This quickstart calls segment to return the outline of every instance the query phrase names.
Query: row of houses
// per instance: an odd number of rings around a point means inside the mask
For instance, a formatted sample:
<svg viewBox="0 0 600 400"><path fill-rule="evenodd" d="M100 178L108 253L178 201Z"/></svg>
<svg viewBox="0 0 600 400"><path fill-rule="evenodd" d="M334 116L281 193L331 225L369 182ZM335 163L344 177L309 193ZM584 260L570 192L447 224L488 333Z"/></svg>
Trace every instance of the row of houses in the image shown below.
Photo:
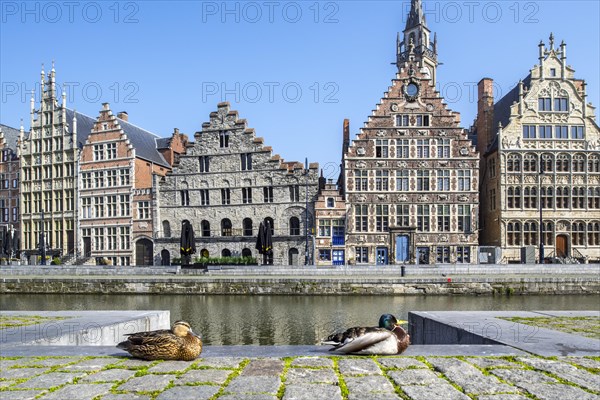
<svg viewBox="0 0 600 400"><path fill-rule="evenodd" d="M255 244L260 222L268 222L274 240L270 262L283 265L396 264L426 264L533 261L531 256L600 262L600 131L595 119L595 108L587 102L586 85L566 62L567 44L554 45L554 37L539 46L538 64L505 96L495 100L493 79L485 78L478 83L478 115L471 129L461 128L460 114L449 109L436 88L438 58L437 43L426 24L421 1L413 0L403 35L397 37L397 73L375 109L353 139L347 119L342 127L341 172L336 183L320 177L318 163L286 162L226 103L220 103L192 139L177 130L165 139L130 122L127 113L115 113L104 103L97 117L86 116L67 107L66 95L56 93L55 69L41 75L42 98L37 108L32 97L30 131L0 126L1 224L18 229L24 254L37 255L42 231L52 253L67 263L93 263L107 260L116 265L170 264L178 256L182 222L190 221L196 233L197 257L258 256Z"/></svg>

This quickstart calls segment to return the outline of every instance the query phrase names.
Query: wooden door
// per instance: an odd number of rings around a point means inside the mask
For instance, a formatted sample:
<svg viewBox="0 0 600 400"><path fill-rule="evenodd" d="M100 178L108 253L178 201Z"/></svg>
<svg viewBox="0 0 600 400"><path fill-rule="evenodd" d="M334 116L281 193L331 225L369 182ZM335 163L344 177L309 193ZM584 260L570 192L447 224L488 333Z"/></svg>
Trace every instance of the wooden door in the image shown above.
<svg viewBox="0 0 600 400"><path fill-rule="evenodd" d="M566 236L564 235L558 235L556 238L556 247L555 245L556 253L557 257L559 257L563 258L568 256L569 255L568 248L568 241Z"/></svg>

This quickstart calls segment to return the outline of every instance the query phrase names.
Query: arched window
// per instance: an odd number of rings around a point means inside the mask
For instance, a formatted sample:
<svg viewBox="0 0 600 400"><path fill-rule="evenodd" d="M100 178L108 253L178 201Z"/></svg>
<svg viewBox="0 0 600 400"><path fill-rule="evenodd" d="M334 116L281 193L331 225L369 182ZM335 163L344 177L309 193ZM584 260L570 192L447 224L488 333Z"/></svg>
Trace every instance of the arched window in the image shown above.
<svg viewBox="0 0 600 400"><path fill-rule="evenodd" d="M252 219L248 218L245 218L243 221L243 236L244 236L248 237L253 235L253 224Z"/></svg>
<svg viewBox="0 0 600 400"><path fill-rule="evenodd" d="M575 173L581 173L585 172L585 156L581 154L577 154L573 156L572 163L572 171Z"/></svg>
<svg viewBox="0 0 600 400"><path fill-rule="evenodd" d="M538 161L536 156L532 154L527 154L524 159L524 166L523 170L526 172L535 172L537 171L537 167Z"/></svg>
<svg viewBox="0 0 600 400"><path fill-rule="evenodd" d="M231 251L228 249L223 249L221 252L221 256L224 257L231 257Z"/></svg>
<svg viewBox="0 0 600 400"><path fill-rule="evenodd" d="M211 236L210 231L210 224L208 221L204 220L202 220L201 223L201 236L204 237L209 237Z"/></svg>
<svg viewBox="0 0 600 400"><path fill-rule="evenodd" d="M598 156L590 156L588 162L588 172L600 172L600 160Z"/></svg>
<svg viewBox="0 0 600 400"><path fill-rule="evenodd" d="M250 249L246 248L244 248L241 253L242 257L251 257L252 255L252 253Z"/></svg>
<svg viewBox="0 0 600 400"><path fill-rule="evenodd" d="M569 208L569 202L570 192L569 188L565 187L561 188L562 187L558 187L556 190L556 208L560 208L567 209Z"/></svg>
<svg viewBox="0 0 600 400"><path fill-rule="evenodd" d="M577 188L578 187L573 187L572 190L572 208L576 209L577 208L584 208L585 204L585 188L581 187Z"/></svg>
<svg viewBox="0 0 600 400"><path fill-rule="evenodd" d="M515 154L512 154L508 156L507 165L507 171L510 172L520 172L521 170L521 163L519 155Z"/></svg>
<svg viewBox="0 0 600 400"><path fill-rule="evenodd" d="M564 154L560 154L557 156L556 163L556 172L569 172L569 164L570 164L568 156Z"/></svg>
<svg viewBox="0 0 600 400"><path fill-rule="evenodd" d="M221 220L221 236L232 236L232 225L231 221L227 218L225 218Z"/></svg>
<svg viewBox="0 0 600 400"><path fill-rule="evenodd" d="M507 228L507 241L508 245L513 246L520 246L521 244L521 224L518 222L509 222Z"/></svg>
<svg viewBox="0 0 600 400"><path fill-rule="evenodd" d="M290 234L291 236L295 236L300 235L300 226L299 219L296 217L291 217L289 223Z"/></svg>
<svg viewBox="0 0 600 400"><path fill-rule="evenodd" d="M543 227L544 243L547 245L553 245L554 243L554 224L551 222L545 222L543 223Z"/></svg>
<svg viewBox="0 0 600 400"><path fill-rule="evenodd" d="M538 243L538 226L536 222L526 222L523 224L523 228L524 244L527 245L537 245Z"/></svg>
<svg viewBox="0 0 600 400"><path fill-rule="evenodd" d="M571 224L571 237L572 245L582 246L585 245L585 224L582 222L575 222Z"/></svg>
<svg viewBox="0 0 600 400"><path fill-rule="evenodd" d="M162 222L163 228L163 233L164 237L171 237L171 230L169 221L165 220Z"/></svg>
<svg viewBox="0 0 600 400"><path fill-rule="evenodd" d="M274 233L274 220L270 217L266 217L264 220L265 227L268 224L271 230L271 234L273 237Z"/></svg>
<svg viewBox="0 0 600 400"><path fill-rule="evenodd" d="M542 172L552 172L554 171L554 167L553 156L550 154L544 154L540 157L542 157Z"/></svg>

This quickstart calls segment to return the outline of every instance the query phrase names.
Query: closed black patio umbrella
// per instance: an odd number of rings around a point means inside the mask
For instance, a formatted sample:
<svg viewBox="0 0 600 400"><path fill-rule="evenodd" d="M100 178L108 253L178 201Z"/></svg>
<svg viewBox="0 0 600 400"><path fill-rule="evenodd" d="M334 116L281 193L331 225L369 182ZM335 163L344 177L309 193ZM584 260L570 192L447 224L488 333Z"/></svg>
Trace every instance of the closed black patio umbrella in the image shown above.
<svg viewBox="0 0 600 400"><path fill-rule="evenodd" d="M272 236L271 229L269 222L265 222L264 230L264 234L263 251L265 255L266 264L272 264L273 248Z"/></svg>
<svg viewBox="0 0 600 400"><path fill-rule="evenodd" d="M255 248L257 249L259 254L264 254L263 249L264 238L264 234L265 230L262 221L259 225L259 226Z"/></svg>
<svg viewBox="0 0 600 400"><path fill-rule="evenodd" d="M189 221L185 220L182 224L180 243L180 253L182 257L182 265L187 265L191 264L191 255L196 253L195 241L195 237L192 225Z"/></svg>

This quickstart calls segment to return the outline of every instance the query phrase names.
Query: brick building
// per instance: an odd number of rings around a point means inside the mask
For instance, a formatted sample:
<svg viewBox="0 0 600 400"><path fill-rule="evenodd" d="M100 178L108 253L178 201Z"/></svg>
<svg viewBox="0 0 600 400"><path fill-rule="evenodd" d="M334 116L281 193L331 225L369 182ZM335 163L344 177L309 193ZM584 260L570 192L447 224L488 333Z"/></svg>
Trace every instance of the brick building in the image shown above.
<svg viewBox="0 0 600 400"><path fill-rule="evenodd" d="M545 246L544 257L600 262L600 131L595 119L595 108L587 102L585 81L574 78L574 70L566 63L567 47L564 41L557 47L551 34L548 48L542 41L539 45L539 64L506 95L496 102L493 96L493 79L483 78L479 84L478 114L473 131L481 157L481 244L501 248L503 262L521 262L521 249L533 246L539 262L539 245Z"/></svg>
<svg viewBox="0 0 600 400"><path fill-rule="evenodd" d="M427 27L420 0L413 0L402 39L397 39L397 62L398 72L390 87L355 139L348 142L343 155L344 191L348 218L346 239L347 257L350 261L359 264L418 263L477 263L478 235L477 230L479 157L465 130L461 128L459 114L449 110L435 87L437 72L437 39L431 40L431 32Z"/></svg>
<svg viewBox="0 0 600 400"><path fill-rule="evenodd" d="M105 103L96 121L82 114L77 114L78 125L82 121L88 128L79 158L79 219L78 229L81 233L81 245L84 257L98 263L102 259L108 259L114 265L153 265L154 241L156 181L155 177L164 176L172 167L157 149L157 142L163 139L128 122L129 118L127 113L123 112L115 116L110 109L109 104ZM180 136L177 132L172 139L179 142ZM172 154L166 146L165 154Z"/></svg>
<svg viewBox="0 0 600 400"><path fill-rule="evenodd" d="M268 220L273 232L273 263L283 265L299 265L305 262L306 217L308 212L308 228L315 226L312 206L318 187L318 163L310 164L308 171L300 162L286 162L278 155L273 155L271 147L264 145L262 138L256 137L253 129L247 128L246 120L238 118L237 112L231 111L228 103L219 103L217 111L210 113L210 121L202 124L202 131L195 134L195 143L187 145L187 153L179 155L179 165L160 182L158 207L160 224L155 255L165 264L180 256L179 245L181 225L184 220L190 221L195 231L197 253L194 257L251 256L260 259L255 246L259 223ZM306 209L307 193L309 205Z"/></svg>

